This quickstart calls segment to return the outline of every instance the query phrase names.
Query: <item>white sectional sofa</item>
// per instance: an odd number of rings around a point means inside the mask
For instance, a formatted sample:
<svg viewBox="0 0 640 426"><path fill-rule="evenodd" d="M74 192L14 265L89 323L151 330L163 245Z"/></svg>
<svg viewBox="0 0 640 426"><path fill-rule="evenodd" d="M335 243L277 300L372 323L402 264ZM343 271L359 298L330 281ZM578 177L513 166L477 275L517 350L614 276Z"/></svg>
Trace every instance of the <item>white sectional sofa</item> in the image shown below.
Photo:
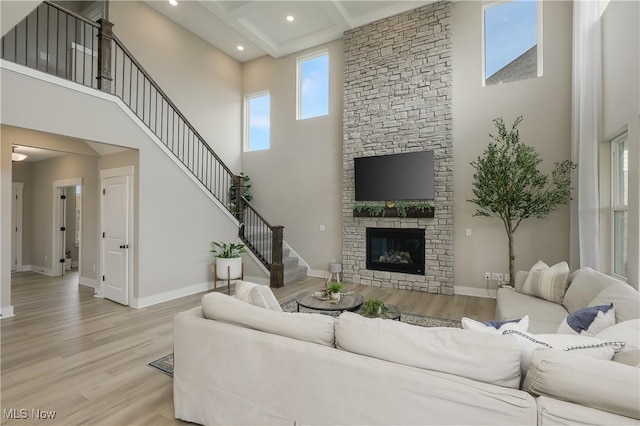
<svg viewBox="0 0 640 426"><path fill-rule="evenodd" d="M519 389L521 349L515 337L448 328L425 328L389 320L369 319L353 313L344 313L337 318L318 314L288 313L269 310L219 293L210 293L203 297L202 306L179 314L174 319L174 405L176 418L200 424L279 424L372 425L433 424L479 425L590 424L638 424L640 407L636 407L640 392L640 377L636 368L609 361L600 361L558 351L535 351L525 385L530 392ZM588 390L570 388L572 377L583 374L584 367L587 380L596 381ZM599 397L600 392L610 392L616 401ZM572 367L563 376L556 373L568 364Z"/></svg>
<svg viewBox="0 0 640 426"><path fill-rule="evenodd" d="M517 319L529 315L529 331L533 333L556 333L560 324L569 314L586 307L613 303L615 308L616 323L640 318L640 297L638 292L628 284L589 268L581 268L570 275L567 289L561 304L550 301L523 293L523 285L529 273L528 271L517 271L515 279L515 289L508 287L499 288L497 294L496 319L501 320Z"/></svg>

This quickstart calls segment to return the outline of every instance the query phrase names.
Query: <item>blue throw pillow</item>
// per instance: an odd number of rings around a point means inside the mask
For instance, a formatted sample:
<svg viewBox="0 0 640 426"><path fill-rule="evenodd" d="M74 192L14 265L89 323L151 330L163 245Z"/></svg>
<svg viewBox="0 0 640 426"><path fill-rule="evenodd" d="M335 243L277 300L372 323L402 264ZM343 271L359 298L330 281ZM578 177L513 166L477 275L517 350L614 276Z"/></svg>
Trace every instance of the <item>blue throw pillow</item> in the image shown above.
<svg viewBox="0 0 640 426"><path fill-rule="evenodd" d="M557 331L558 334L571 334L593 336L608 327L615 325L615 311L612 303L610 304L583 308L567 316L560 325Z"/></svg>

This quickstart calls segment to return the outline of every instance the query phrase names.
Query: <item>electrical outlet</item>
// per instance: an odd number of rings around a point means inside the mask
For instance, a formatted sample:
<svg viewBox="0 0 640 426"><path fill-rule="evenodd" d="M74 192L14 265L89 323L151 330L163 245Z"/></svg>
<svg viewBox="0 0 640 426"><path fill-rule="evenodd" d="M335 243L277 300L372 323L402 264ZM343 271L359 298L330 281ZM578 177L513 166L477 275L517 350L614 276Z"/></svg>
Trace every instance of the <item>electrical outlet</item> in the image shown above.
<svg viewBox="0 0 640 426"><path fill-rule="evenodd" d="M48 256L44 256L44 261L47 262L48 260Z"/></svg>
<svg viewBox="0 0 640 426"><path fill-rule="evenodd" d="M509 273L505 273L504 276L505 283L506 281L507 283L510 282L510 275Z"/></svg>
<svg viewBox="0 0 640 426"><path fill-rule="evenodd" d="M498 281L502 282L503 280L503 275L502 273L498 273L496 274L497 278L497 282Z"/></svg>
<svg viewBox="0 0 640 426"><path fill-rule="evenodd" d="M491 278L491 273L489 272L485 272L484 276L485 280L490 280Z"/></svg>
<svg viewBox="0 0 640 426"><path fill-rule="evenodd" d="M214 272L215 267L216 266L212 265L210 267L210 273L214 273L215 271Z"/></svg>
<svg viewBox="0 0 640 426"><path fill-rule="evenodd" d="M503 274L501 273L492 273L492 279L498 281L502 281L503 279Z"/></svg>

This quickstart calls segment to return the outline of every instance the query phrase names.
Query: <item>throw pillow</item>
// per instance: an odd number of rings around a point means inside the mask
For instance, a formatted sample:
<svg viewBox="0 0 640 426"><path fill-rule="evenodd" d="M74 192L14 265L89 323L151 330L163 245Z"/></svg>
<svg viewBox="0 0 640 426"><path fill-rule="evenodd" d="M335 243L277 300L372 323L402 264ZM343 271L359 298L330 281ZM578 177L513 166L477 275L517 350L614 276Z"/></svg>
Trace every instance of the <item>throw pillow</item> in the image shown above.
<svg viewBox="0 0 640 426"><path fill-rule="evenodd" d="M538 297L556 303L561 304L568 286L568 280L570 271L567 262L561 262L549 268L541 260L532 267L522 288L522 293Z"/></svg>
<svg viewBox="0 0 640 426"><path fill-rule="evenodd" d="M608 342L594 337L577 335L544 334L536 335L515 330L506 330L501 334L514 336L517 340L521 347L521 369L522 377L524 377L529 367L532 353L536 350L541 349L550 349L566 351L583 356L604 360L611 360L616 350L624 347L625 342Z"/></svg>
<svg viewBox="0 0 640 426"><path fill-rule="evenodd" d="M616 324L599 332L595 337L605 340L625 341L627 345L620 351L616 352L612 360L636 367L640 367L640 319L633 319L622 322Z"/></svg>
<svg viewBox="0 0 640 426"><path fill-rule="evenodd" d="M268 309L273 311L282 312L280 305L269 287L255 283L239 280L237 280L235 294L236 298L253 305Z"/></svg>
<svg viewBox="0 0 640 426"><path fill-rule="evenodd" d="M583 308L567 316L558 327L557 334L576 334L590 336L594 336L599 332L604 329L615 325L615 311L612 303L610 304Z"/></svg>
<svg viewBox="0 0 640 426"><path fill-rule="evenodd" d="M516 330L526 332L529 326L529 317L527 316L522 317L524 318L505 321L493 321L479 322L463 316L462 321L462 329L493 334L502 334L503 331L508 330Z"/></svg>

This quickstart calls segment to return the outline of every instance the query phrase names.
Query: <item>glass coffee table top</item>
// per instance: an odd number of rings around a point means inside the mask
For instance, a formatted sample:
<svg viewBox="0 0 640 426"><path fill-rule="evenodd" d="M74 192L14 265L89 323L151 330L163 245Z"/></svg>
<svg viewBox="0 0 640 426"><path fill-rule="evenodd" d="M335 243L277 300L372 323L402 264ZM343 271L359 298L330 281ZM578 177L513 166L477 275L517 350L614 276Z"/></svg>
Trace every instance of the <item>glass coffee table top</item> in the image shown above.
<svg viewBox="0 0 640 426"><path fill-rule="evenodd" d="M363 296L361 294L357 293L342 295L339 301L323 300L317 298L313 296L314 291L308 291L297 294L295 298L298 312L301 306L309 309L323 311L355 311L363 304L364 300Z"/></svg>
<svg viewBox="0 0 640 426"><path fill-rule="evenodd" d="M396 320L400 320L401 316L401 312L399 308L395 305L385 303L386 310L380 314L370 315L364 315L359 311L356 312L368 318L379 318Z"/></svg>

